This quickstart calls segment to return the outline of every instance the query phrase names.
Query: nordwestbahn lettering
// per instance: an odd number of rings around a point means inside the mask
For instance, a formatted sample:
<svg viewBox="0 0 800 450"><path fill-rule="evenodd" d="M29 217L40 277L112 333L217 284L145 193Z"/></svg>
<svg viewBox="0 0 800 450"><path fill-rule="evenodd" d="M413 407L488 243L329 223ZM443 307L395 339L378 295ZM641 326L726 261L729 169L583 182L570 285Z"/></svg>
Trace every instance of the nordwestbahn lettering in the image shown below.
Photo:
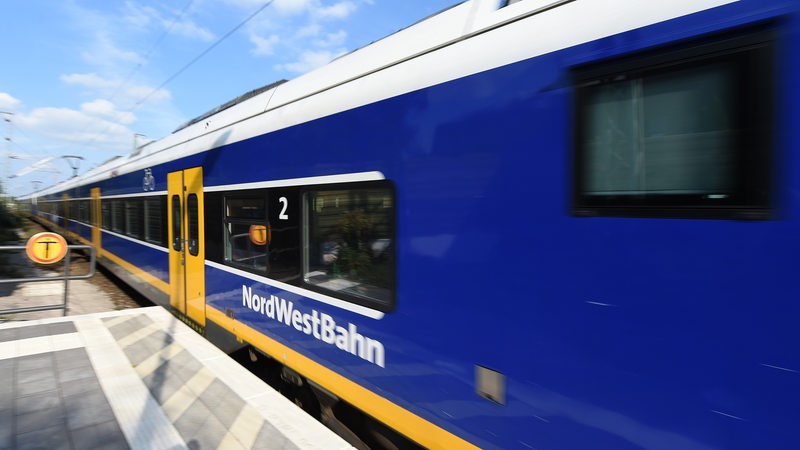
<svg viewBox="0 0 800 450"><path fill-rule="evenodd" d="M313 310L309 313L304 313L297 309L293 303L275 295L261 296L252 292L252 288L242 285L242 292L243 305L271 319L291 327L298 331L329 344L381 367L385 367L385 350L382 342L360 335L355 324L349 323L347 328L337 325L335 319L329 315Z"/></svg>

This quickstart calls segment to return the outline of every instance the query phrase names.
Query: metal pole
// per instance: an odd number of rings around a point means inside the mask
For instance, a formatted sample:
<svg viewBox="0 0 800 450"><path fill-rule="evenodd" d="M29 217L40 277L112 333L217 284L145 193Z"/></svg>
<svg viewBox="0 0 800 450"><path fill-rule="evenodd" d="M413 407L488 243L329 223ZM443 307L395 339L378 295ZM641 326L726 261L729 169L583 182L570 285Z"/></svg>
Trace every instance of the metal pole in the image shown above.
<svg viewBox="0 0 800 450"><path fill-rule="evenodd" d="M67 252L65 256L64 277L64 287L63 310L63 316L67 316L68 293L69 289L69 272L71 256L71 252L68 246Z"/></svg>
<svg viewBox="0 0 800 450"><path fill-rule="evenodd" d="M10 163L12 151L12 123L11 119L15 113L4 111L0 111L0 114L6 115L5 120L7 123L7 135L5 139L7 142L7 151L3 179L0 188L0 193L4 195L3 200L3 205L8 205L9 199L8 184Z"/></svg>
<svg viewBox="0 0 800 450"><path fill-rule="evenodd" d="M57 309L63 309L65 317L67 314L66 307L67 309L68 287L67 282L69 279L78 280L88 279L93 277L96 271L96 252L95 248L89 245L69 245L65 263L65 274L60 277L40 277L18 278L9 279L5 278L0 278L0 284L12 284L30 282L50 282L65 279L65 290L63 304L58 304L19 308L0 310L0 314L12 314L42 311ZM71 260L70 252L74 249L88 250L89 254L89 268L87 274L69 276L69 264ZM24 252L26 247L17 245L13 246L0 245L0 251L11 251Z"/></svg>

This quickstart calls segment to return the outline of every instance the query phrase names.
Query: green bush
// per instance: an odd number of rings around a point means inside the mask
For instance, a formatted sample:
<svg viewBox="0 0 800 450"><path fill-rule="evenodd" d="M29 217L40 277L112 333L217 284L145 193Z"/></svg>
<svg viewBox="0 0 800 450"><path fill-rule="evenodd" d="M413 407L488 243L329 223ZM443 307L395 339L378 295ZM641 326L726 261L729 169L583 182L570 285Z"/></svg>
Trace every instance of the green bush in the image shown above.
<svg viewBox="0 0 800 450"><path fill-rule="evenodd" d="M14 242L18 240L17 230L20 225L20 220L16 213L15 213L8 208L6 204L0 203L0 242Z"/></svg>

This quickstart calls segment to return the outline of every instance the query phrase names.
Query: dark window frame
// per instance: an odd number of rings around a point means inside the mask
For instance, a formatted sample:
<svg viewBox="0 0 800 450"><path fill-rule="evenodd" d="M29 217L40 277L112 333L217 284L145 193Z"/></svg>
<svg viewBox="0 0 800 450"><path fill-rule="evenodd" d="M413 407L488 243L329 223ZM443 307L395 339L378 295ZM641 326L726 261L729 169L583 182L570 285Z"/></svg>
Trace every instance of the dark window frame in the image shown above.
<svg viewBox="0 0 800 450"><path fill-rule="evenodd" d="M572 214L584 217L650 217L716 219L770 219L773 215L771 176L774 147L772 140L772 119L774 115L775 49L774 34L767 25L758 30L748 30L735 34L728 34L661 49L574 68L572 74L575 88L574 107L575 120L574 147L574 166ZM652 192L634 195L590 194L587 189L588 153L585 134L589 126L588 116L589 100L595 87L623 81L652 79L660 75L717 65L722 62L734 68L729 75L743 95L730 101L737 106L732 154L735 168L729 173L736 181L735 189L725 196L694 194L656 194Z"/></svg>
<svg viewBox="0 0 800 450"><path fill-rule="evenodd" d="M397 269L398 263L397 240L397 194L394 184L388 180L305 186L300 193L300 200L302 204L303 214L300 224L303 234L301 243L303 250L301 256L301 283L304 288L346 301L350 303L361 305L383 312L390 312L395 309L397 298ZM309 194L334 191L369 191L371 190L388 190L391 199L390 224L391 228L390 233L391 259L390 274L386 288L388 292L388 298L384 300L351 294L344 290L334 290L325 288L318 283L309 282L307 276L311 266L311 258L309 252L314 251L309 234L311 230L313 218L312 213L313 205L309 204Z"/></svg>

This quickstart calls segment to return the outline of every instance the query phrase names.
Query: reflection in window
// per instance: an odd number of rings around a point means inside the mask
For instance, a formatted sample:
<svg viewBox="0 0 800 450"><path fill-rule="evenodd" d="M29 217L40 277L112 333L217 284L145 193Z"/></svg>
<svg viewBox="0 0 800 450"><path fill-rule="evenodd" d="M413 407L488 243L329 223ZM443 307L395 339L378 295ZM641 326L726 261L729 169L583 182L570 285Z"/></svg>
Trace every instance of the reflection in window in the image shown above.
<svg viewBox="0 0 800 450"><path fill-rule="evenodd" d="M226 198L225 205L225 262L231 265L257 272L266 273L268 268L267 263L268 246L270 239L270 232L266 217L266 203L264 197L246 197L244 198Z"/></svg>
<svg viewBox="0 0 800 450"><path fill-rule="evenodd" d="M617 64L607 73L601 68L587 69L581 76L577 90L576 163L576 213L580 215L662 215L672 217L730 217L736 214L753 218L764 217L768 208L769 124L771 91L770 52L763 34L741 39L741 48L731 47L736 41L719 43L718 50L697 56L692 49L669 54L676 59L671 64L665 56L656 63L640 63Z"/></svg>
<svg viewBox="0 0 800 450"><path fill-rule="evenodd" d="M585 147L588 166L585 182L586 193L592 195L695 194L726 195L734 188L733 136L735 125L735 93L732 89L729 69L724 66L715 66L614 83L596 88L588 96L585 110L588 117Z"/></svg>
<svg viewBox="0 0 800 450"><path fill-rule="evenodd" d="M304 278L306 282L316 287L342 294L361 302L377 303L379 307L389 307L394 287L394 192L388 188L363 188L361 189L333 190L310 192L305 195L306 217L306 252Z"/></svg>

